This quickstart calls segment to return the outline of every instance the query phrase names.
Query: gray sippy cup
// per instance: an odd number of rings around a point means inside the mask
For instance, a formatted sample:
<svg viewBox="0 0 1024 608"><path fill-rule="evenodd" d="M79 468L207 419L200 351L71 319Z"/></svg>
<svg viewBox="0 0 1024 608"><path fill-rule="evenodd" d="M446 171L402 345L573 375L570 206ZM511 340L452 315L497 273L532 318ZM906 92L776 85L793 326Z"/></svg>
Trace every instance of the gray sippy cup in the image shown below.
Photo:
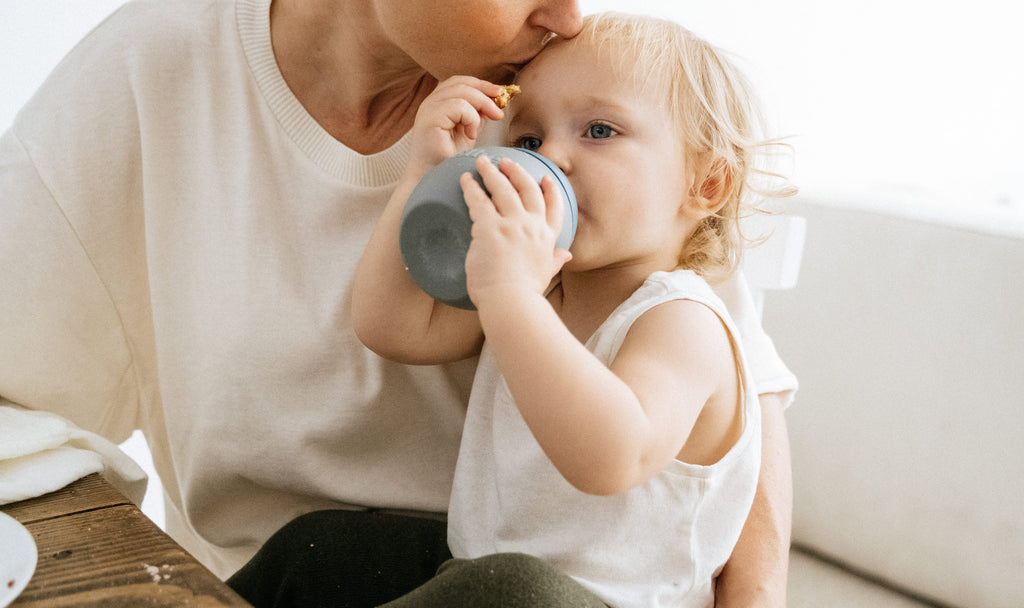
<svg viewBox="0 0 1024 608"><path fill-rule="evenodd" d="M530 150L506 147L486 147L467 151L448 158L423 177L411 194L404 208L400 231L400 247L404 263L415 283L425 292L437 300L454 307L470 310L476 309L468 295L466 286L465 259L471 240L471 221L459 181L462 174L469 171L482 186L482 181L475 168L476 159L484 155L497 165L501 159L507 157L520 165L539 182L544 175L550 175L561 188L565 208L562 229L556 241L556 248L568 249L574 238L578 220L575 195L565 174L548 159Z"/></svg>

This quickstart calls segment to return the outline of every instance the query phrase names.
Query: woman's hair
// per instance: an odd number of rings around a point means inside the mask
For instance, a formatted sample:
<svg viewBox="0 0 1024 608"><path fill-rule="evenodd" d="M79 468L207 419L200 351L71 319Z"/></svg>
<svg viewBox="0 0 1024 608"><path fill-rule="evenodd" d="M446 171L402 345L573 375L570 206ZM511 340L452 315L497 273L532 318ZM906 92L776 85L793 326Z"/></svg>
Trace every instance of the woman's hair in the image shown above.
<svg viewBox="0 0 1024 608"><path fill-rule="evenodd" d="M721 280L733 272L740 261L745 240L740 231L739 219L756 211L763 199L793 195L796 190L784 177L766 170L773 151L789 146L779 141L766 139L764 120L755 94L746 77L717 49L677 23L653 17L615 13L602 13L586 17L582 32L572 40L588 44L621 60L623 69L638 79L638 86L665 86L665 104L682 139L687 165L698 193L725 202L715 213L703 219L690 236L679 260L680 266L693 270L710 281Z"/></svg>

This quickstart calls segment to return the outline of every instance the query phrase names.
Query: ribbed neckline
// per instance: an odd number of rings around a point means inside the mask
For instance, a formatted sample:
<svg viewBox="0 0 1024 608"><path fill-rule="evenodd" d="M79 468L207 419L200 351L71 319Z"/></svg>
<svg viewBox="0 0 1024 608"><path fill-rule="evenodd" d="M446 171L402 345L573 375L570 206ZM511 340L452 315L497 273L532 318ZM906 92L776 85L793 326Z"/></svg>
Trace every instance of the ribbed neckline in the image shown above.
<svg viewBox="0 0 1024 608"><path fill-rule="evenodd" d="M288 134L312 161L328 173L354 185L366 187L376 187L391 184L398 180L409 158L410 145L408 133L389 148L376 154L364 155L354 151L335 139L315 121L292 93L280 72L274 57L270 35L269 12L271 0L236 0L236 20L241 43L248 63L263 97L281 125Z"/></svg>

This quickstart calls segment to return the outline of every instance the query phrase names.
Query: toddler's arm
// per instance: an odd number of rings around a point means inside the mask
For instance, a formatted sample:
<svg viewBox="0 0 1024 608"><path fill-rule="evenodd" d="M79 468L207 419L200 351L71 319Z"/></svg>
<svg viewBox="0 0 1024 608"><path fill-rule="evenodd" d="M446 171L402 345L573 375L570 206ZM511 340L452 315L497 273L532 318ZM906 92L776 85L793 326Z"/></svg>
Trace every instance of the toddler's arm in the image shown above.
<svg viewBox="0 0 1024 608"><path fill-rule="evenodd" d="M600 362L569 330L543 294L543 287L567 256L558 252L552 256L558 205L554 184L542 182L541 192L520 167L504 160L500 171L487 163L476 165L491 196L466 178L462 182L474 221L474 235L467 261L468 286L483 328L519 410L543 450L565 479L582 491L595 494L617 494L645 482L683 452L692 463L711 464L738 439L738 378L729 335L715 312L701 304L682 300L660 304L635 321L610 367Z"/></svg>
<svg viewBox="0 0 1024 608"><path fill-rule="evenodd" d="M442 82L420 107L412 133L412 153L410 162L379 220L356 270L353 286L352 321L357 335L370 349L387 358L410 364L433 364L465 358L478 352L483 339L476 312L458 309L436 302L412 281L402 261L399 243L400 221L405 202L421 178L434 166L453 154L473 147L483 119L499 120L504 114L490 98L502 92L502 87L470 77L458 76Z"/></svg>
<svg viewBox="0 0 1024 608"><path fill-rule="evenodd" d="M648 481L677 456L694 464L714 464L739 437L737 393L728 391L737 384L730 344L723 326L711 310L694 301L676 300L658 306L637 319L610 368L605 366L568 332L545 300L535 297L517 297L510 294L500 301L480 306L481 321L519 411L547 456L566 480L583 492L600 495L616 495ZM698 456L679 456L692 448Z"/></svg>

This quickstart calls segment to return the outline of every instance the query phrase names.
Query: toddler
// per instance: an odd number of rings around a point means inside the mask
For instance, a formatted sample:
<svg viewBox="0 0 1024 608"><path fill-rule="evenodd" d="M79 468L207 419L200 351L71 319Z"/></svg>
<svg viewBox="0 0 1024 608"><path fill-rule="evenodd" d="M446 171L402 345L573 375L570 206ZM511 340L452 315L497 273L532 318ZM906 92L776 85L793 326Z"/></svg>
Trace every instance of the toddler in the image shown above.
<svg viewBox="0 0 1024 608"><path fill-rule="evenodd" d="M709 285L734 271L743 245L737 222L751 202L758 155L770 144L759 134L759 121L747 82L718 51L677 24L648 17L607 14L587 17L582 33L569 40L555 40L518 75L521 92L503 112L491 99L502 87L464 76L445 80L421 106L413 132L413 153L407 171L374 232L355 276L353 315L359 337L380 355L407 363L432 364L480 356L463 435L449 511L449 546L454 557L431 582L394 602L394 606L472 605L473 579L502 568L520 569L530 581L545 580L562 605L634 607L714 605L714 580L739 537L755 493L760 455L760 410L733 322ZM486 190L466 174L461 182L474 227L466 261L467 287L476 312L446 307L418 290L403 268L398 242L400 217L406 198L423 174L452 154L473 147L484 121L507 119L508 144L539 152L560 167L572 184L579 206L578 230L570 252L554 249L563 210L554 183L547 177L539 185L511 160L476 162Z"/></svg>

